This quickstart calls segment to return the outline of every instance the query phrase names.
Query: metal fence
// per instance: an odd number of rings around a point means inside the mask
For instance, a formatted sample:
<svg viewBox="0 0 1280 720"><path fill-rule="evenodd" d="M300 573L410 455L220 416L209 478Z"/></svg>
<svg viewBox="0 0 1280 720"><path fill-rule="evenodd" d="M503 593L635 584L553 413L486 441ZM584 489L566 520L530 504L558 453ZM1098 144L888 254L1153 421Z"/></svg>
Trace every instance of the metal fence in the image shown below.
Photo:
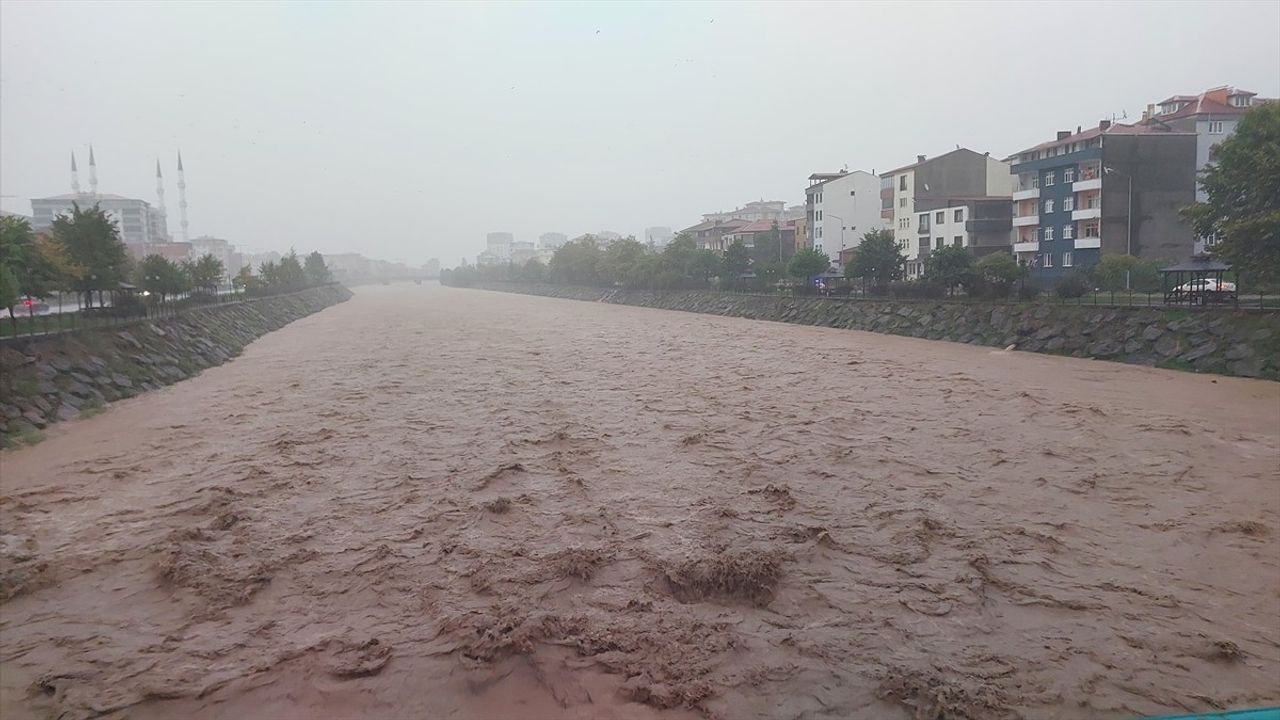
<svg viewBox="0 0 1280 720"><path fill-rule="evenodd" d="M60 303L54 311L36 313L33 310L24 315L20 306L15 316L0 318L0 342L99 328L107 328L135 323L143 320L175 317L190 309L237 303L248 299L243 292L220 292L215 294L203 293L188 293L160 300L154 296L118 295L106 306L80 307L64 312Z"/></svg>
<svg viewBox="0 0 1280 720"><path fill-rule="evenodd" d="M1166 294L1158 291L1142 292L1093 290L1074 297L1063 296L1050 291L1025 297L1016 287L1005 297L971 296L959 291L938 296L927 296L917 293L895 293L856 283L833 283L824 290L809 286L781 286L773 290L718 288L720 292L741 295L757 295L775 297L821 297L836 300L860 301L865 300L887 300L911 302L954 303L1043 304L1111 307L1146 307L1196 309L1280 310L1280 295L1268 294L1222 294L1208 293L1183 295L1178 302L1166 301Z"/></svg>

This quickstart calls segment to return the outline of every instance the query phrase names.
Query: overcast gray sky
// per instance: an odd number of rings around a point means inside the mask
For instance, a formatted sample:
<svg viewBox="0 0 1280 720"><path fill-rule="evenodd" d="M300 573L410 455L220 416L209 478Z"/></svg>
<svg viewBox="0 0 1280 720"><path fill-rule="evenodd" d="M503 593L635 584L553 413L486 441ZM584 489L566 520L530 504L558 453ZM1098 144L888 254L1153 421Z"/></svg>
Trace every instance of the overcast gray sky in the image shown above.
<svg viewBox="0 0 1280 720"><path fill-rule="evenodd" d="M154 201L154 158L165 165L171 231L177 230L174 155L180 146L186 164L192 235L212 233L252 250L354 251L416 264L437 256L448 266L482 249L486 231L507 230L528 241L549 229L573 234L604 229L640 235L646 225L688 226L703 213L762 198L801 203L808 174L842 167L884 170L961 145L1000 156L1122 112L1134 119L1149 102L1225 84L1280 96L1280 2L836 4L622 3L191 3L27 2L0 2L0 198L5 209L30 214L29 198L69 192L68 154L75 147L84 173L88 142L96 148L101 190Z"/></svg>

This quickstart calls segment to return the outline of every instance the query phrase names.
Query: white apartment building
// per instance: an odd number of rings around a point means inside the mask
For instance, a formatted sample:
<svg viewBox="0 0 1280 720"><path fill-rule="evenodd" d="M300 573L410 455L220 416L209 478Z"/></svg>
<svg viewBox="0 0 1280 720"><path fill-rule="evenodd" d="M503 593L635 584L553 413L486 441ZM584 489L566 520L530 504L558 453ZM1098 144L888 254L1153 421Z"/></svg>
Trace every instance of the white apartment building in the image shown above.
<svg viewBox="0 0 1280 720"><path fill-rule="evenodd" d="M880 211L880 193L881 181L875 174L859 171L832 173L814 173L809 178L809 186L805 189L806 203L807 246L825 252L834 264L839 264L841 250L857 247L866 232L886 227Z"/></svg>

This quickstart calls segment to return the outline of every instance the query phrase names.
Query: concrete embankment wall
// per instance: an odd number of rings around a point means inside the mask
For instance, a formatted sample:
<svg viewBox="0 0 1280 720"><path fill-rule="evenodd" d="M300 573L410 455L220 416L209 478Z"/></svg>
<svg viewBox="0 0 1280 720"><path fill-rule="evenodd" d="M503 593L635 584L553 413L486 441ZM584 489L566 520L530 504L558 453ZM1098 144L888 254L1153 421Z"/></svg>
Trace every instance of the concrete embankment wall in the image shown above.
<svg viewBox="0 0 1280 720"><path fill-rule="evenodd" d="M108 403L187 378L238 355L248 343L291 322L351 298L351 291L339 285L329 285L286 295L193 309L174 317L5 343L0 349L0 446L6 447L55 422L70 419Z"/></svg>
<svg viewBox="0 0 1280 720"><path fill-rule="evenodd" d="M1059 305L1051 303L987 303L820 298L730 294L711 291L654 292L518 283L486 284L483 289L860 330L1001 347L1015 344L1018 350L1111 360L1143 365L1280 380L1280 312Z"/></svg>

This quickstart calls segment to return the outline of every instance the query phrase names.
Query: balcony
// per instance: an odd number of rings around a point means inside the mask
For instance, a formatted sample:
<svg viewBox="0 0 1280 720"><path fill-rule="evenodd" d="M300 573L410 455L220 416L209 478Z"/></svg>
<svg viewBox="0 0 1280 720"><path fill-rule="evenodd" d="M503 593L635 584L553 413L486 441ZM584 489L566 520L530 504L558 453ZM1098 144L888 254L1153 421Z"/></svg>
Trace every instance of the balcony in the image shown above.
<svg viewBox="0 0 1280 720"><path fill-rule="evenodd" d="M1100 190L1102 181L1101 177L1096 177L1089 179L1082 179L1073 183L1072 187L1072 191L1077 193L1085 191Z"/></svg>
<svg viewBox="0 0 1280 720"><path fill-rule="evenodd" d="M1038 199L1040 196L1040 187L1034 187L1020 190L1017 190L1012 193L1012 200L1015 202L1023 200Z"/></svg>
<svg viewBox="0 0 1280 720"><path fill-rule="evenodd" d="M1039 214L1014 217L1011 224L1015 227L1035 226L1039 224Z"/></svg>
<svg viewBox="0 0 1280 720"><path fill-rule="evenodd" d="M1072 212L1072 221L1078 221L1096 219L1100 218L1101 214L1101 207L1093 207L1091 208L1085 208L1077 209Z"/></svg>
<svg viewBox="0 0 1280 720"><path fill-rule="evenodd" d="M1013 253L1030 253L1039 252L1039 243L1035 241L1027 242L1013 243Z"/></svg>
<svg viewBox="0 0 1280 720"><path fill-rule="evenodd" d="M1100 249L1100 238L1095 236L1093 237L1083 237L1075 239L1074 244L1075 249Z"/></svg>

